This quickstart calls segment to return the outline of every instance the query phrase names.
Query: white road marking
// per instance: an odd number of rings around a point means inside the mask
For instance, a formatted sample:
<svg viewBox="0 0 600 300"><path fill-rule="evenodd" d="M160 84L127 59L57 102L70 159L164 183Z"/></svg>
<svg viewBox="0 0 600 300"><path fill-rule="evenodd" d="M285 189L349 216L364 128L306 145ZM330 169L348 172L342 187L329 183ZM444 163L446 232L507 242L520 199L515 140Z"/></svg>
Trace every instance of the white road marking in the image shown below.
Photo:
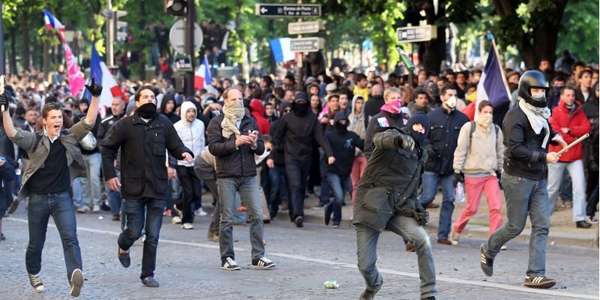
<svg viewBox="0 0 600 300"><path fill-rule="evenodd" d="M435 280L450 283L486 287L520 292L525 293L564 297L583 299L588 299L597 300L598 296L565 292L549 289L535 289L518 286L490 282L469 280L437 275ZM353 269L357 269L356 264L345 263L313 258L304 256L277 252L269 252L270 256L285 258L302 261L341 267ZM219 249L219 246L210 244L187 242L165 239L160 239L160 243L163 243L211 249ZM380 273L415 278L419 278L419 273L403 272L390 269L379 269ZM78 226L77 229L79 231L117 236L121 233L118 232L103 230ZM27 223L26 219L8 217L3 219L11 221L23 223ZM235 246L235 251L248 251L247 249ZM49 227L55 227L55 225L50 223Z"/></svg>

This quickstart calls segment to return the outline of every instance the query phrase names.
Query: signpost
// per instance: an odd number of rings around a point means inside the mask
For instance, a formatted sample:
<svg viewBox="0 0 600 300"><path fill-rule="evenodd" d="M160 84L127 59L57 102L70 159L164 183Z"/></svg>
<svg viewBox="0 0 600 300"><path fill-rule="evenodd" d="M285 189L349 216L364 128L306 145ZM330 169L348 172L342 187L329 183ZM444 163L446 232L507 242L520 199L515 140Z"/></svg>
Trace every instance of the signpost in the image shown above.
<svg viewBox="0 0 600 300"><path fill-rule="evenodd" d="M174 23L170 30L169 35L169 40L172 48L177 52L184 55L187 53L185 47L185 34L186 20L181 19ZM203 35L202 31L200 27L197 23L194 23L194 40L193 42L195 51L199 51L202 45L203 39Z"/></svg>
<svg viewBox="0 0 600 300"><path fill-rule="evenodd" d="M288 34L299 35L299 34L316 33L323 29L323 23L319 21L312 21L308 22L294 22L288 23Z"/></svg>
<svg viewBox="0 0 600 300"><path fill-rule="evenodd" d="M255 11L256 15L266 17L321 17L321 4L283 4L261 3L257 3L255 7Z"/></svg>
<svg viewBox="0 0 600 300"><path fill-rule="evenodd" d="M294 52L315 52L319 50L324 47L325 42L323 38L315 37L309 37L307 38L298 38L290 40L290 50Z"/></svg>
<svg viewBox="0 0 600 300"><path fill-rule="evenodd" d="M422 25L420 26L416 26L402 27L397 29L397 33L398 41L401 43L422 42L431 40L437 38L437 30L436 26L432 25Z"/></svg>

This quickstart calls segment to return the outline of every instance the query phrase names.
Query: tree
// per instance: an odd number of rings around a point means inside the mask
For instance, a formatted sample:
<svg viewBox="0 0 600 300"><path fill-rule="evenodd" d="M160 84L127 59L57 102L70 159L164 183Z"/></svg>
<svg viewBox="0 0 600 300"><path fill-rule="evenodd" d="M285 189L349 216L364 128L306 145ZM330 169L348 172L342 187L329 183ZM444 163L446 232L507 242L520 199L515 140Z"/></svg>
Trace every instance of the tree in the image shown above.
<svg viewBox="0 0 600 300"><path fill-rule="evenodd" d="M528 68L532 68L537 67L542 57L554 62L556 55L556 51L558 39L558 35L561 29L561 22L567 2L566 0L493 0L496 12L500 19L495 24L495 28L494 32L500 43L500 46L504 48L508 45L516 45L521 57Z"/></svg>

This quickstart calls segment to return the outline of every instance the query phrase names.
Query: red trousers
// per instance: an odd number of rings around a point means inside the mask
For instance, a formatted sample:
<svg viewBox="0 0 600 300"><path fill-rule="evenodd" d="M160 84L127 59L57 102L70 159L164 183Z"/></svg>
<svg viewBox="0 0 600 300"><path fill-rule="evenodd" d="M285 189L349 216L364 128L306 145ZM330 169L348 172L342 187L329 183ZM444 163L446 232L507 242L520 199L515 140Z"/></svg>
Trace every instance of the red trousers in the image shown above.
<svg viewBox="0 0 600 300"><path fill-rule="evenodd" d="M488 202L489 218L489 235L493 234L502 224L502 218L501 209L502 203L501 194L498 181L496 176L475 177L465 176L465 182L466 206L461 213L459 217L453 224L453 229L455 232L461 234L472 216L476 214L478 210L482 193L485 193Z"/></svg>

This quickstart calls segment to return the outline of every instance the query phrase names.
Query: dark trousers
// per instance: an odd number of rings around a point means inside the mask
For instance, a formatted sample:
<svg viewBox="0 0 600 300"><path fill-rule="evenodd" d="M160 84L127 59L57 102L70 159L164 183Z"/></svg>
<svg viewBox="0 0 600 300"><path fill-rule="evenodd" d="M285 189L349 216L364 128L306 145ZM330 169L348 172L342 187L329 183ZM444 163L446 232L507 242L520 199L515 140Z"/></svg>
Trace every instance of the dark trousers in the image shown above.
<svg viewBox="0 0 600 300"><path fill-rule="evenodd" d="M123 232L119 235L118 242L119 247L124 250L128 250L142 234L144 229L146 237L144 242L142 264L142 269L141 278L149 276L153 276L156 265L156 261L157 249L163 214L166 204L166 200L160 199L143 198L143 199L132 200L124 199L123 206L123 212L126 217L125 228Z"/></svg>
<svg viewBox="0 0 600 300"><path fill-rule="evenodd" d="M218 187L215 179L204 179L204 183L205 183L213 198L215 205L211 218L211 222L209 226L209 233L219 234L220 214L220 204L218 191Z"/></svg>
<svg viewBox="0 0 600 300"><path fill-rule="evenodd" d="M82 269L82 264L81 253L76 232L76 225L75 208L73 201L68 192L54 194L31 194L29 199L28 214L29 242L26 252L26 269L29 274L38 274L41 269L41 265L42 251L44 246L49 218L52 217L59 233L62 242L64 258L67 270L67 277L69 281L72 273L75 269Z"/></svg>
<svg viewBox="0 0 600 300"><path fill-rule="evenodd" d="M598 170L588 170L587 183L586 187L587 191L586 193L587 199L587 203L586 212L589 217L593 217L596 212L599 199L599 174Z"/></svg>
<svg viewBox="0 0 600 300"><path fill-rule="evenodd" d="M270 182L270 191L269 196L267 199L269 207L270 217L273 218L277 215L280 204L284 201L288 201L289 196L286 177L285 170L285 166L279 165L275 165L273 169L268 169L268 173Z"/></svg>
<svg viewBox="0 0 600 300"><path fill-rule="evenodd" d="M194 203L195 199L201 199L202 189L202 183L195 173L193 167L177 166L177 175L181 185L183 192L183 200L181 204L183 214L182 219L182 223L193 223L194 216L192 204Z"/></svg>
<svg viewBox="0 0 600 300"><path fill-rule="evenodd" d="M304 201L307 177L310 170L310 160L305 161L290 159L286 159L285 166L289 188L290 197L289 210L290 217L292 221L299 217L304 217Z"/></svg>
<svg viewBox="0 0 600 300"><path fill-rule="evenodd" d="M16 188L16 183L17 177L15 173L15 168L10 162L6 161L0 168L0 219L3 218L7 209L11 205L13 198L14 192Z"/></svg>

